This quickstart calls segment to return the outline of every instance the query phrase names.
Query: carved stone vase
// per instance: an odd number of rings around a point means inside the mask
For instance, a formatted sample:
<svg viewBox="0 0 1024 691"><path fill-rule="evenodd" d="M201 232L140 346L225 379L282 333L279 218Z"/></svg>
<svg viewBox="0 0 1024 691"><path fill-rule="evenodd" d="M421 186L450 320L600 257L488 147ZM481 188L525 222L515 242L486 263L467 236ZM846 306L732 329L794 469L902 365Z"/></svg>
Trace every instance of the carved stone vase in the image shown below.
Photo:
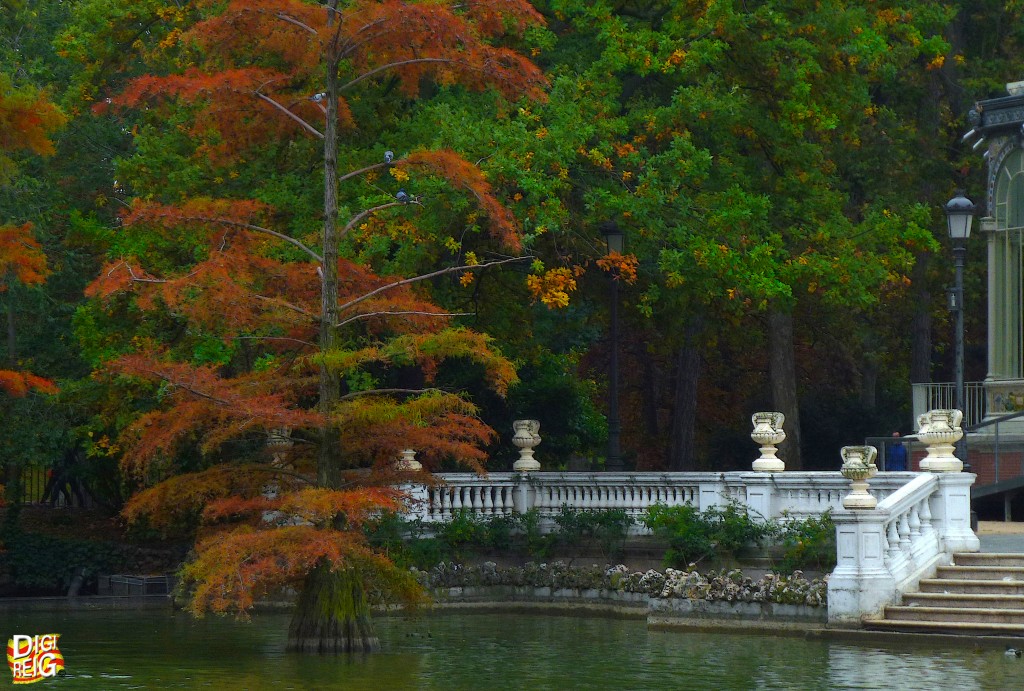
<svg viewBox="0 0 1024 691"><path fill-rule="evenodd" d="M920 462L921 469L930 472L959 472L963 470L963 463L955 455L955 445L964 435L961 425L963 415L959 409L938 409L929 411L919 416L919 430L916 437L927 446L927 457Z"/></svg>
<svg viewBox="0 0 1024 691"><path fill-rule="evenodd" d="M758 412L752 415L753 430L751 434L752 440L760 446L761 456L752 463L752 470L759 472L782 472L785 468L784 462L777 457L777 445L786 439L786 435L782 428L785 418L784 413L771 411L769 412Z"/></svg>
<svg viewBox="0 0 1024 691"><path fill-rule="evenodd" d="M538 471L541 467L539 462L534 457L534 448L542 442L539 434L540 422L536 420L515 420L513 424L514 435L512 439L513 444L520 449L520 457L513 465L514 470L520 472Z"/></svg>
<svg viewBox="0 0 1024 691"><path fill-rule="evenodd" d="M844 461L840 471L842 475L851 481L851 492L843 500L843 507L849 509L874 509L877 505L877 499L868 493L868 480L877 473L877 467L874 462L877 455L877 449L872 446L846 446L841 449L841 456Z"/></svg>

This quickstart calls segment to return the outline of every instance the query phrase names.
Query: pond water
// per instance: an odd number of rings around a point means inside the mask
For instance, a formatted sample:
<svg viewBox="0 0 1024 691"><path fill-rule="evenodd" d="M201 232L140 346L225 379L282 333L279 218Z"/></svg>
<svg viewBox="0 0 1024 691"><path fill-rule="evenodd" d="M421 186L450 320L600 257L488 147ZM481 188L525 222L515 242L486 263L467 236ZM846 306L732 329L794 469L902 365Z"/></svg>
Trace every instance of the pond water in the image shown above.
<svg viewBox="0 0 1024 691"><path fill-rule="evenodd" d="M322 657L284 652L287 614L256 615L250 624L216 617L197 621L181 613L144 610L0 613L0 635L58 633L67 676L38 683L30 688L91 689L446 689L875 689L928 690L1017 689L1024 678L1024 659L1008 657L1000 650L913 647L893 649L781 636L690 633L648 630L644 621L514 614L425 614L416 618L380 617L376 621L384 649L380 654L352 657Z"/></svg>

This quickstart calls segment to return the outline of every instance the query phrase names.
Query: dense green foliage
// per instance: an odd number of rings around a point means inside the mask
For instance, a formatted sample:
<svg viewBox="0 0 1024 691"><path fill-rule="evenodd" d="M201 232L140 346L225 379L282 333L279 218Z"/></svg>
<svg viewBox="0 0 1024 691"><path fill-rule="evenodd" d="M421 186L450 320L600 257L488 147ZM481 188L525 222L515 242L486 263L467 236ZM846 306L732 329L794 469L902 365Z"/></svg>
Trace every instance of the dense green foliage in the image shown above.
<svg viewBox="0 0 1024 691"><path fill-rule="evenodd" d="M628 534L635 521L623 510L575 510L564 507L552 517L550 531L540 531L540 514L535 510L522 514L485 517L463 510L447 521L432 523L406 519L394 513L385 513L366 527L371 543L385 550L397 563L425 570L443 562L465 563L481 557L508 555L541 559L554 557L573 559L596 552L609 564L621 558ZM752 516L736 505L700 511L690 505L671 506L655 505L640 520L665 545L664 566L689 570L691 565L702 561L733 560L739 555L769 555L773 569L785 574L801 568L825 572L835 566L835 528L829 515L799 520L768 521Z"/></svg>
<svg viewBox="0 0 1024 691"><path fill-rule="evenodd" d="M636 261L636 282L621 281L624 446L630 463L641 469L726 469L750 467L749 416L753 410L785 405L790 390L802 419L805 468L835 468L838 446L908 425L910 379L950 379L949 323L941 295L950 269L939 207L959 185L980 202L983 161L960 142L967 111L976 99L998 96L1022 71L1024 10L1019 3L770 0L755 3L540 0L534 5L547 22L510 41L543 68L549 84L547 101L515 102L441 78L412 98L394 81L383 80L356 92L347 104L360 127L343 130L338 168L348 170L379 161L385 149L404 156L421 147L452 149L479 166L496 197L509 206L530 263L468 277L453 273L423 291L517 362L520 381L503 401L474 383L476 373L455 367L438 372L441 386L467 391L480 406L479 417L500 434L489 450L495 469L511 463L511 418L538 418L544 439L536 454L547 469L567 467L570 456L599 457L606 434L608 279L599 224L616 220ZM0 4L0 97L38 95L59 106L67 122L46 134L55 152L4 146L0 225L30 223L51 271L44 284L10 284L0 295L0 369L26 370L58 382L59 395L0 396L1 452L8 486L23 466L48 468L70 447L85 450L82 476L92 497L115 510L138 484L119 473L120 435L168 394L102 371L104 361L151 343L164 344L176 356L231 373L279 364L246 339L228 340L171 309L144 314L127 297L104 304L81 295L105 258L135 256L155 270L187 267L205 258L206 249L193 232L139 233L121 225L122 214L138 199L172 204L194 195L255 199L274 207L276 229L305 240L321 225L323 180L318 141L298 136L260 139L194 127L198 104L183 101L130 110L104 108L139 74L169 74L209 60L209 47L177 40L215 5L94 0L72 3L42 0ZM342 255L383 274L403 276L490 256L500 250L473 198L438 176L392 171L340 187L343 215L393 197L400 187L423 199L415 210L391 209L353 228L341 243ZM967 379L984 377L984 254L971 249L967 277ZM421 384L413 371L387 374L368 366L347 384ZM792 380L774 382L765 364L775 351L794 354ZM179 467L203 468L210 451L186 443L178 452ZM773 343L769 321L792 319L792 343ZM240 442L216 453L238 458L254 450ZM273 247L273 258L295 260L298 250Z"/></svg>

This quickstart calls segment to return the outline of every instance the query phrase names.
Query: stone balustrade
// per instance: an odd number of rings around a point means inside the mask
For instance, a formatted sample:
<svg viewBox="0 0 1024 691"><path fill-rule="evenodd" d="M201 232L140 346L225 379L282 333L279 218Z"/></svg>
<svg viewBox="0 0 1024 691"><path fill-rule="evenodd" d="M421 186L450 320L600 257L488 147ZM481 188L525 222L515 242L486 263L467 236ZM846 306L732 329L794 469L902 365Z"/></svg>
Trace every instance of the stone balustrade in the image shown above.
<svg viewBox="0 0 1024 691"><path fill-rule="evenodd" d="M843 495L848 491L848 482L836 472L801 472L769 473L747 471L722 473L612 473L566 472L494 473L484 476L468 473L441 473L433 475L441 484L409 488L411 516L429 523L450 520L456 512L465 511L483 517L521 513L534 509L540 514L542 530L552 527L554 518L564 507L573 510L598 510L621 509L638 519L654 504L673 505L689 504L700 510L736 503L747 508L750 514L768 519L806 518L841 508ZM877 474L871 487L874 497L882 501L916 476L911 472L892 472ZM646 531L642 525L635 525L633 531L639 535Z"/></svg>
<svg viewBox="0 0 1024 691"><path fill-rule="evenodd" d="M637 520L653 505L690 505L701 511L736 503L755 517L778 520L803 519L831 511L836 527L837 565L828 582L830 624L858 625L862 617L875 614L936 571L937 565L951 563L954 552L978 552L979 542L970 525L970 488L976 476L962 472L962 463L953 455L954 445L962 435L960 411L938 410L921 415L917 439L925 444L929 453L921 468L927 472L877 472L873 447L844 447L842 472L788 472L774 453L784 436L781 413L755 413L753 438L762 450L751 471L716 473L541 472L532 451L541 441L538 421L516 420L516 444L521 450L516 472L494 473L483 476L466 473L434 474L437 484L406 487L411 516L429 523L447 521L462 510L482 517L507 516L535 510L540 515L540 530L550 530L562 509L597 511L619 508ZM631 530L638 535L648 530L638 520Z"/></svg>
<svg viewBox="0 0 1024 691"><path fill-rule="evenodd" d="M837 533L837 565L829 580L828 589L829 623L835 625L858 625L863 617L880 613L884 607L897 601L902 593L916 589L920 580L933 575L939 565L951 563L955 552L979 552L980 544L970 525L970 488L976 476L961 472L962 464L953 455L953 444L962 436L960 411L940 410L922 414L920 439L928 445L927 472L919 474L902 487L873 506L852 502L832 513ZM878 474L871 482L872 486L885 474Z"/></svg>

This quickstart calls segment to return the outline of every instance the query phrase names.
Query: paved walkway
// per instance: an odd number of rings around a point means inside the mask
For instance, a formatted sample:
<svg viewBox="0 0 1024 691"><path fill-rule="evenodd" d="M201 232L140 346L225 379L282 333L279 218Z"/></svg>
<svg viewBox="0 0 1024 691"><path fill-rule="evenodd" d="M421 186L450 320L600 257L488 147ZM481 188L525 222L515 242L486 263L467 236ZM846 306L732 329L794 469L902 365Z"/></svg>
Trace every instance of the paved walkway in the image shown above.
<svg viewBox="0 0 1024 691"><path fill-rule="evenodd" d="M1014 522L1006 523L1000 522L980 521L977 532L981 545L981 551L989 553L1024 553L1024 522Z"/></svg>

